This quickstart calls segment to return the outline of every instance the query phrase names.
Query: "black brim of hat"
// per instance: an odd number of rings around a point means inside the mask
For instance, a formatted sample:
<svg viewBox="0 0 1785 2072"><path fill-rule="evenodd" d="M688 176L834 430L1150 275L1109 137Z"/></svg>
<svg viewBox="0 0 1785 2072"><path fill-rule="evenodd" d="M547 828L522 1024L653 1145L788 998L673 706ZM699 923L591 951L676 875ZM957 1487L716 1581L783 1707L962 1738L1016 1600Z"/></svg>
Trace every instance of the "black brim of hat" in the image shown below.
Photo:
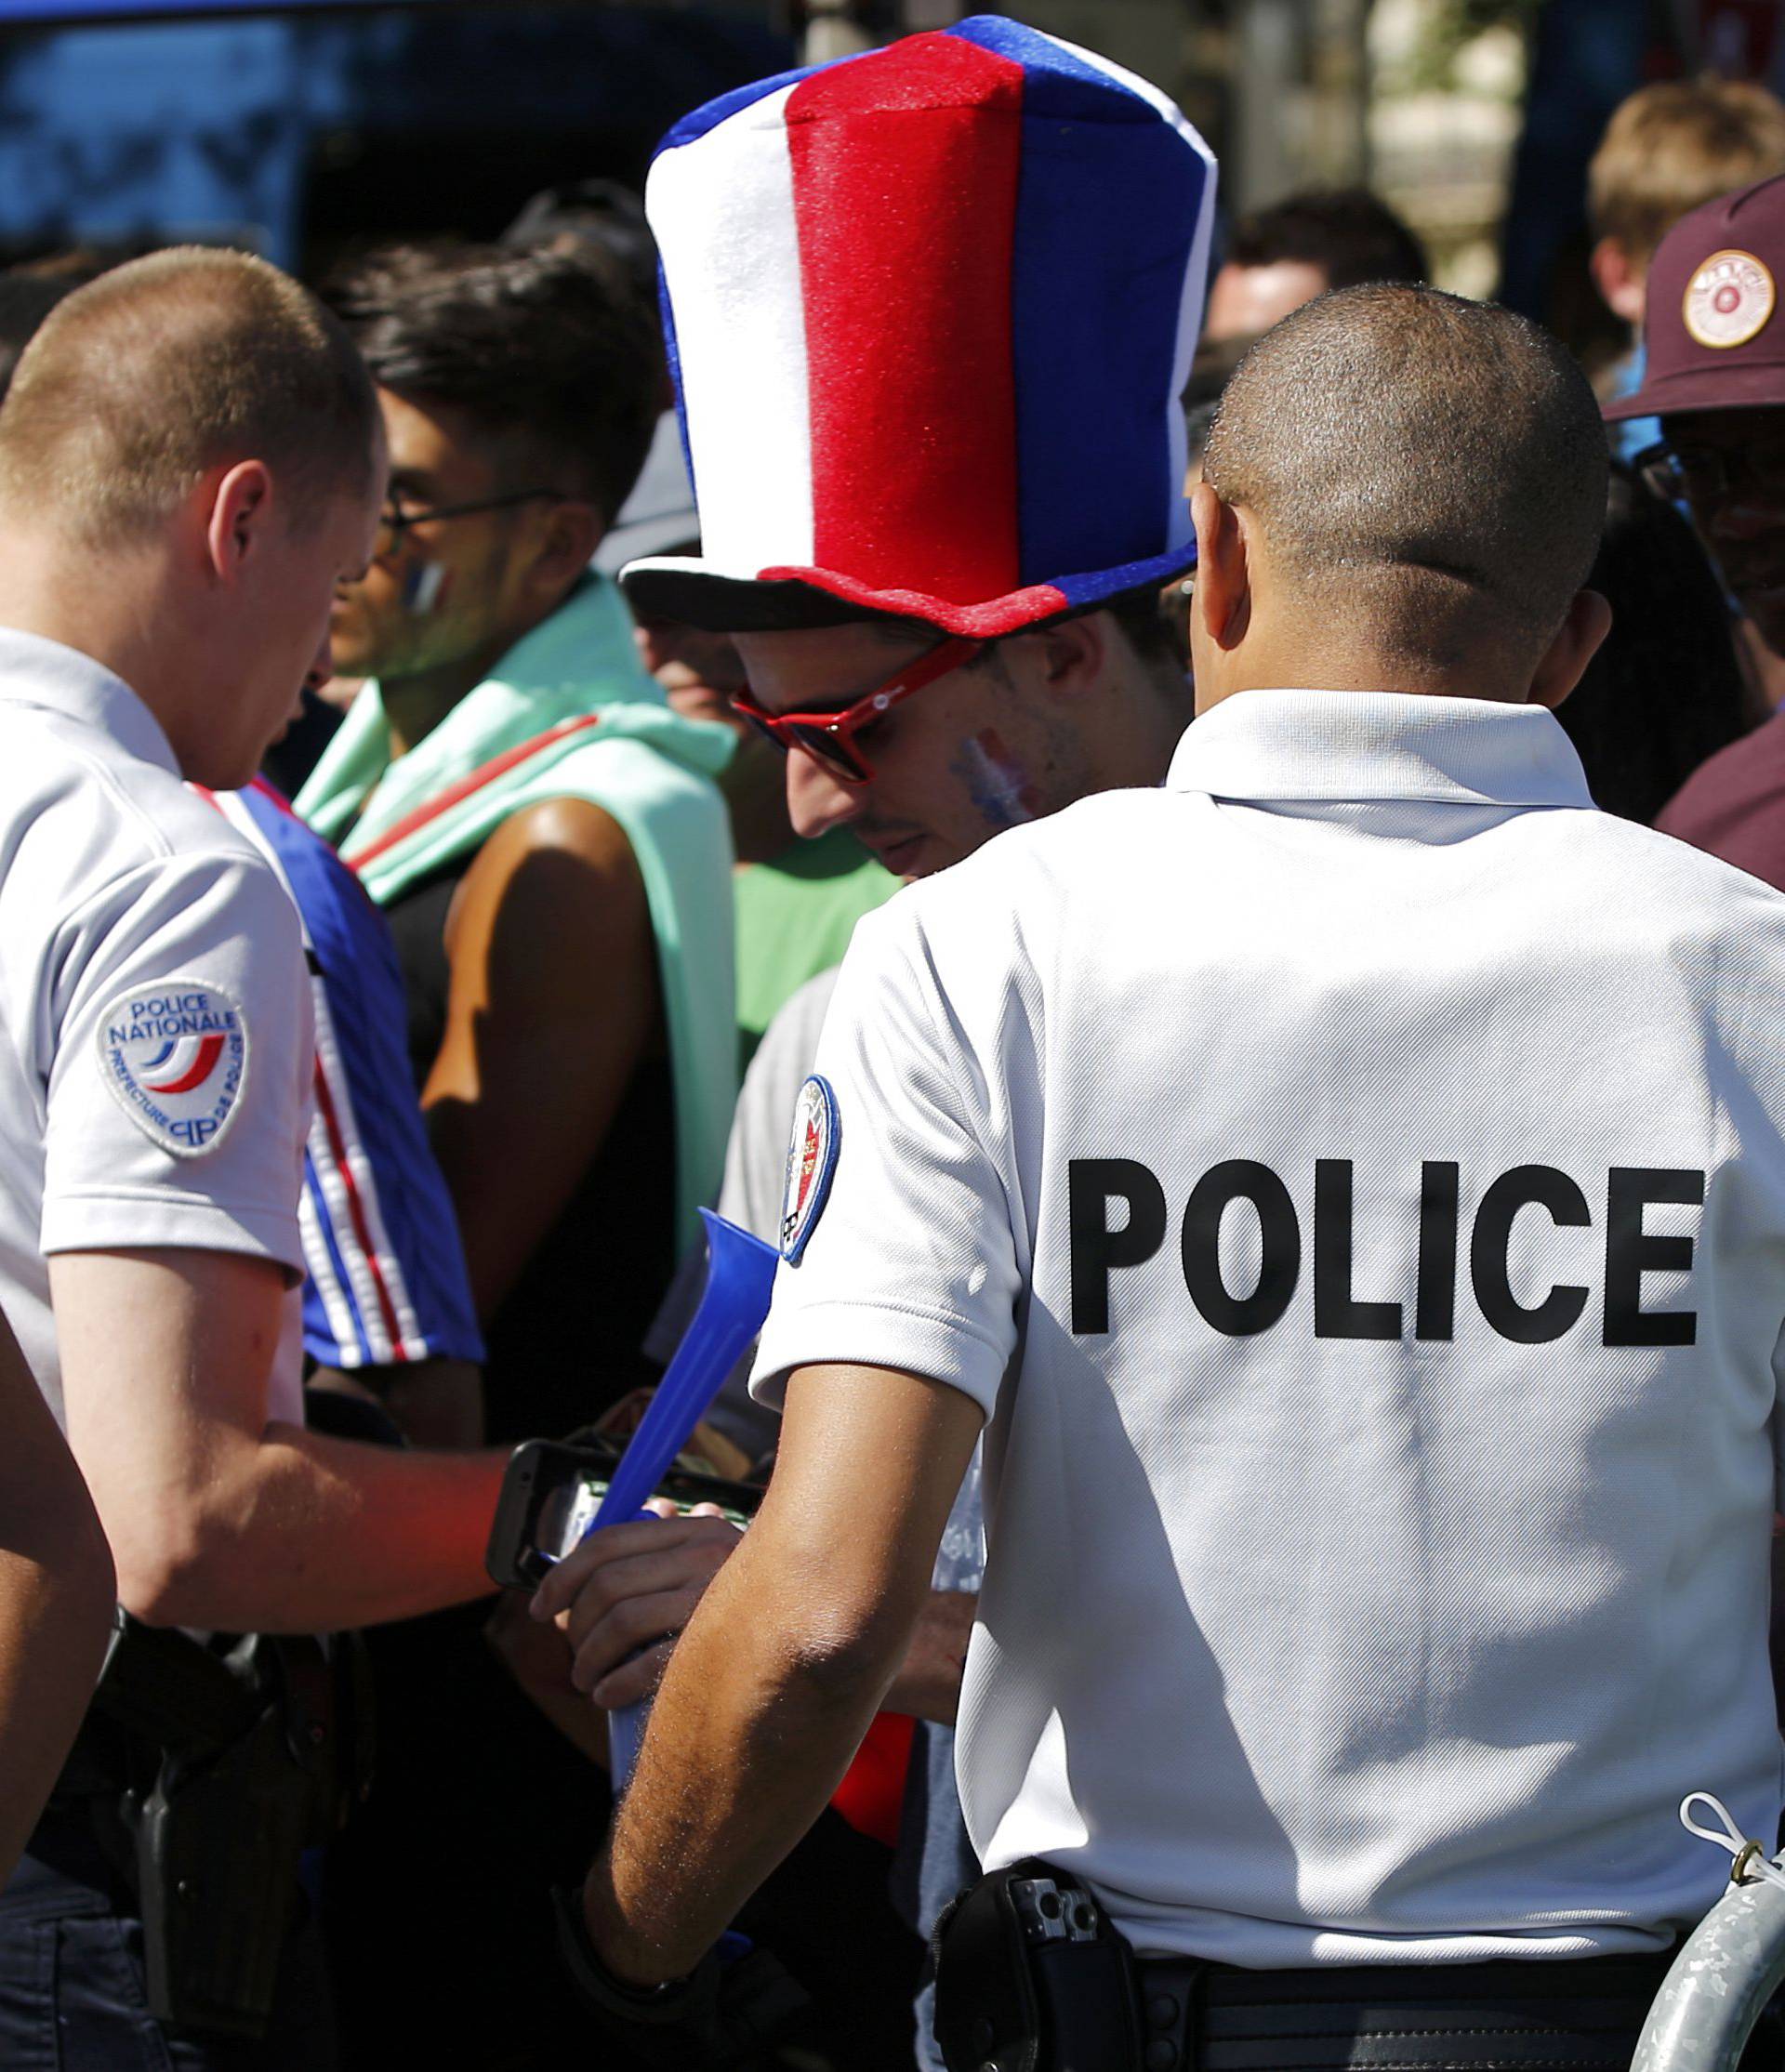
<svg viewBox="0 0 1785 2072"><path fill-rule="evenodd" d="M766 581L722 576L710 572L696 561L635 561L620 571L619 584L637 618L646 621L680 623L718 634L820 629L864 622L897 622L902 616L858 606L799 580Z"/></svg>
<svg viewBox="0 0 1785 2072"><path fill-rule="evenodd" d="M871 590L848 576L817 570L747 577L723 574L701 559L663 558L630 562L620 572L619 583L637 616L647 621L675 621L713 632L745 633L826 628L859 623L914 625L975 639L992 640L1097 610L1124 593L1153 588L1181 575L1196 562L1195 543L1188 541L1164 554L968 604L912 590Z"/></svg>

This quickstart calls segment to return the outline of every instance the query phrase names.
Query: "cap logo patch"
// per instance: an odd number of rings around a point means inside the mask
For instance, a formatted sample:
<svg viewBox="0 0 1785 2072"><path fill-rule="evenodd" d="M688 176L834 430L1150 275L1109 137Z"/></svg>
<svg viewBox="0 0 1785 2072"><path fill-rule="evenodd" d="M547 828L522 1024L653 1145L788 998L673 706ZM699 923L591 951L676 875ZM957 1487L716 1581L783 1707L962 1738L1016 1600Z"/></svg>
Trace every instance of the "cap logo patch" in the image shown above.
<svg viewBox="0 0 1785 2072"><path fill-rule="evenodd" d="M1743 346L1756 337L1771 319L1777 303L1774 275L1759 258L1744 250L1727 249L1714 254L1700 266L1687 285L1682 313L1688 335L1700 345L1717 350Z"/></svg>
<svg viewBox="0 0 1785 2072"><path fill-rule="evenodd" d="M180 1157L196 1157L218 1147L237 1112L247 1077L248 1029L237 1001L226 990L204 980L181 976L135 988L110 1000L100 1016L96 1035L101 1076L124 1110L156 1147Z"/></svg>
<svg viewBox="0 0 1785 2072"><path fill-rule="evenodd" d="M815 1074L805 1080L797 1098L791 1141L787 1155L780 1226L780 1250L788 1265L797 1265L823 1210L830 1190L841 1140L836 1095L828 1081Z"/></svg>

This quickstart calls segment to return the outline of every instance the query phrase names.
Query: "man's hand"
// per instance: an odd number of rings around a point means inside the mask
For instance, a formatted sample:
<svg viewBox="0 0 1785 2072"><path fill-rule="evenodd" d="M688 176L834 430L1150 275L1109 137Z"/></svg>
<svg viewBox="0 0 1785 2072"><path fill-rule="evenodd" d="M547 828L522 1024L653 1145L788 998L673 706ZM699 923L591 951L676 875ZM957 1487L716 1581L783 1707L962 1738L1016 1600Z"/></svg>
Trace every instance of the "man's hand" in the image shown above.
<svg viewBox="0 0 1785 2072"><path fill-rule="evenodd" d="M584 1888L585 1919L595 1951L622 1977L641 1986L685 1975L826 1804L891 1684L926 1603L936 1550L984 1421L977 1403L948 1386L901 1370L837 1366L799 1368L789 1379L777 1468L760 1512L718 1576L667 1669L641 1756L608 1845Z"/></svg>
<svg viewBox="0 0 1785 2072"><path fill-rule="evenodd" d="M976 1613L977 1594L972 1592L932 1590L921 1613L903 1662L881 1709L952 1727L957 1718L966 1653Z"/></svg>
<svg viewBox="0 0 1785 2072"><path fill-rule="evenodd" d="M573 1651L572 1681L598 1705L610 1709L633 1703L653 1694L674 1643L713 1578L738 1543L739 1532L709 1503L682 1515L664 1498L650 1503L659 1522L615 1525L591 1534L553 1569L533 1598L533 1617L556 1621Z"/></svg>

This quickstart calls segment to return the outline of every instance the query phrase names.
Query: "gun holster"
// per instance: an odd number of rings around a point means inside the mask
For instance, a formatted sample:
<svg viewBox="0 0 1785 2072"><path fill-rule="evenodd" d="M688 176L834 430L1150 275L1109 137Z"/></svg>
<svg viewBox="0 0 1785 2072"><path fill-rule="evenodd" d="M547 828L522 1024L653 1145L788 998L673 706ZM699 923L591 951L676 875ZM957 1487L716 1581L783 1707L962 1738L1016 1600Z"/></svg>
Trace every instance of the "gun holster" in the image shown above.
<svg viewBox="0 0 1785 2072"><path fill-rule="evenodd" d="M1141 2063L1137 1992L1131 1950L1090 1893L1068 1874L1039 1859L1029 1859L986 1876L955 1901L938 1921L932 1944L936 1966L935 2033L949 2072L1132 2072Z"/></svg>
<svg viewBox="0 0 1785 2072"><path fill-rule="evenodd" d="M366 1754L363 1665L344 1636L296 1641L254 1635L208 1645L180 1631L146 1628L120 1608L89 1718L124 1755L123 1787L94 1808L115 1865L141 1910L150 2010L161 2022L217 2035L258 2039L264 2033L294 1908L299 1856L338 1827L344 1805L363 1786Z"/></svg>

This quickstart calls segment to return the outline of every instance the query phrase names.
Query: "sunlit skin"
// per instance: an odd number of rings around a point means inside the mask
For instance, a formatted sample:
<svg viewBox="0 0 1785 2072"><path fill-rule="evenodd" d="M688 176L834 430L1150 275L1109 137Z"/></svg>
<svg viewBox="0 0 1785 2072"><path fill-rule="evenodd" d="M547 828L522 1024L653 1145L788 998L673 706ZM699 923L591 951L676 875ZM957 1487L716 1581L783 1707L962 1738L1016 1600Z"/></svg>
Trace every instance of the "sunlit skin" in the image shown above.
<svg viewBox="0 0 1785 2072"><path fill-rule="evenodd" d="M205 472L162 526L107 547L100 582L91 548L71 546L33 510L0 514L0 624L75 646L130 684L159 722L183 775L214 789L234 789L251 781L267 748L295 717L305 683L319 684L329 675L329 623L334 591L364 571L374 540L385 466L381 445L335 486L295 479L292 470L256 457L222 462Z"/></svg>
<svg viewBox="0 0 1785 2072"><path fill-rule="evenodd" d="M921 878L959 862L1017 817L1038 818L1097 788L1088 723L1111 699L1104 622L1078 620L1053 629L1007 638L987 657L939 679L854 738L875 772L866 785L848 785L803 753L786 758L787 804L793 829L809 839L846 825L894 876ZM857 624L828 628L736 636L753 695L775 713L839 710L885 681L902 664L933 646L935 638ZM989 806L976 744L988 734L998 743L1000 764L1019 775L1030 802L1016 816Z"/></svg>
<svg viewBox="0 0 1785 2072"><path fill-rule="evenodd" d="M1742 469L1742 462L1758 449L1785 449L1785 409L1775 406L1700 412L1663 419L1663 432L1669 443L1689 449L1713 449L1733 457L1735 483L1727 494L1708 497L1688 486L1687 498L1695 524L1715 560L1727 587L1772 650L1785 650L1785 486L1765 487Z"/></svg>
<svg viewBox="0 0 1785 2072"><path fill-rule="evenodd" d="M234 788L250 782L267 750L300 715L302 688L318 689L330 677L332 600L343 582L357 578L368 565L380 497L376 493L332 497L316 522L278 528L253 584L244 583L243 609L257 627L257 639L245 647L236 697L215 711L208 728L194 729L192 741L171 741L183 771L216 788Z"/></svg>
<svg viewBox="0 0 1785 2072"><path fill-rule="evenodd" d="M1258 337L1297 309L1327 291L1330 282L1325 269L1309 261L1288 259L1259 266L1223 265L1211 282L1204 327L1204 342L1213 344Z"/></svg>
<svg viewBox="0 0 1785 2072"><path fill-rule="evenodd" d="M404 529L336 600L331 629L334 672L342 678L377 677L399 752L416 743L492 670L504 653L558 607L588 561L600 536L600 520L588 503L564 496L543 497L505 508L416 523ZM379 401L389 446L390 488L409 510L455 507L532 488L562 492L574 485L522 454L505 455L463 410L380 389Z"/></svg>
<svg viewBox="0 0 1785 2072"><path fill-rule="evenodd" d="M684 718L724 725L739 737L732 759L718 780L730 812L735 854L740 864L768 860L784 852L795 838L787 813L786 788L779 752L731 705L731 693L746 687L747 680L734 640L729 634L707 631L679 621L640 619L634 628L634 640L644 666L662 688L672 709Z"/></svg>

